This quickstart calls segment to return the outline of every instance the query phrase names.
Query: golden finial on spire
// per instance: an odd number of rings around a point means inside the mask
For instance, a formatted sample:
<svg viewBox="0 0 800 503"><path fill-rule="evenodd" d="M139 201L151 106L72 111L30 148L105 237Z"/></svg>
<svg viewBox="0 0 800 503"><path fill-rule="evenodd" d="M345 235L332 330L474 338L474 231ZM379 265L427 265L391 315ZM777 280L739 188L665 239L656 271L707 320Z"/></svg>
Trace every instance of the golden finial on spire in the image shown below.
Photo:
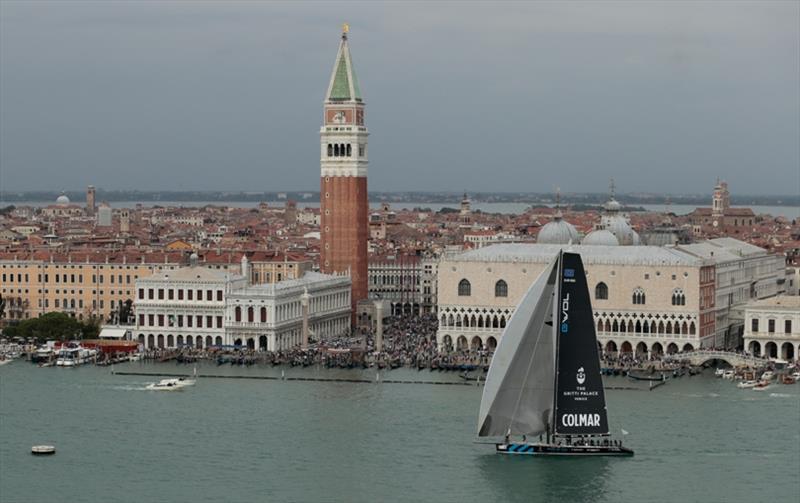
<svg viewBox="0 0 800 503"><path fill-rule="evenodd" d="M347 34L349 31L349 24L345 22L345 23L342 24L342 32L343 34Z"/></svg>

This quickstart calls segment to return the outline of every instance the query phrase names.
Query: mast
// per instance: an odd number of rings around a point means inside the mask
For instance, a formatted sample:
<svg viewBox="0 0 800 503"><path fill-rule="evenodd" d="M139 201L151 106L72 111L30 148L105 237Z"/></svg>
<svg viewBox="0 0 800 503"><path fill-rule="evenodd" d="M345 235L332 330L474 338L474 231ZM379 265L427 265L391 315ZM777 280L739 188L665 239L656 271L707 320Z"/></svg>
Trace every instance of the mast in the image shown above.
<svg viewBox="0 0 800 503"><path fill-rule="evenodd" d="M552 416L549 426L549 434L551 437L555 435L555 424L557 416L557 405L559 361L559 349L560 341L559 332L560 318L558 312L560 306L562 278L563 254L563 250L559 250L557 261L557 280L554 291L553 314L553 322L552 327L554 343L554 359L555 363L554 367L555 371L553 375L553 397Z"/></svg>

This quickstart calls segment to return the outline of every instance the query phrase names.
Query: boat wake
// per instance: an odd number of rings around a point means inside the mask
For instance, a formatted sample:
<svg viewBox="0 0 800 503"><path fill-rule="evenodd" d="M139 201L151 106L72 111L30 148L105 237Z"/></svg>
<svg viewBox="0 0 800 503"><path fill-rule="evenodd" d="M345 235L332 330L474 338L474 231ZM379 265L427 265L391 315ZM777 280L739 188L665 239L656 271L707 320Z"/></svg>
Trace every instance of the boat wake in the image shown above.
<svg viewBox="0 0 800 503"><path fill-rule="evenodd" d="M136 386L128 385L126 386L115 386L111 389L117 390L124 391L148 391L147 387L143 386Z"/></svg>
<svg viewBox="0 0 800 503"><path fill-rule="evenodd" d="M787 398L791 398L796 396L796 395L784 393L770 393L769 395L770 397Z"/></svg>

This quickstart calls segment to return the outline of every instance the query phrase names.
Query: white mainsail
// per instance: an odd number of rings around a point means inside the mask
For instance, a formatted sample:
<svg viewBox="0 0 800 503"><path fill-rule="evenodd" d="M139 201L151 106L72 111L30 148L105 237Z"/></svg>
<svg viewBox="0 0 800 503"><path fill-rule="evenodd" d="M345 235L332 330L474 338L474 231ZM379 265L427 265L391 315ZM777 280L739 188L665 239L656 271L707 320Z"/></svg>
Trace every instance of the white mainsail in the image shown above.
<svg viewBox="0 0 800 503"><path fill-rule="evenodd" d="M543 271L524 296L505 329L494 354L484 387L479 414L478 437L492 437L510 434L521 435L537 435L546 431L551 420L554 396L555 354L555 335L553 327L553 305L558 265L558 257Z"/></svg>

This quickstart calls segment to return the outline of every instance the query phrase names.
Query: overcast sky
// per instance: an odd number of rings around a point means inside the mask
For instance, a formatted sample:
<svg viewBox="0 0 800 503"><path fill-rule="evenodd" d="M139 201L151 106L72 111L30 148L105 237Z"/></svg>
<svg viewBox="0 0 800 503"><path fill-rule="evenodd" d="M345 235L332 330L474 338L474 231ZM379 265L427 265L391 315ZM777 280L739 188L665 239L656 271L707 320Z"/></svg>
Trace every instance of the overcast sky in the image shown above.
<svg viewBox="0 0 800 503"><path fill-rule="evenodd" d="M0 190L78 190L91 183L106 189L185 190L319 190L319 136L323 101L344 20L350 23L351 54L367 106L366 119L370 132L370 189L377 190L551 191L557 185L567 192L604 191L613 176L621 192L709 193L717 176L728 180L735 194L800 194L800 2L564 2L494 3L174 2L0 1Z"/></svg>

